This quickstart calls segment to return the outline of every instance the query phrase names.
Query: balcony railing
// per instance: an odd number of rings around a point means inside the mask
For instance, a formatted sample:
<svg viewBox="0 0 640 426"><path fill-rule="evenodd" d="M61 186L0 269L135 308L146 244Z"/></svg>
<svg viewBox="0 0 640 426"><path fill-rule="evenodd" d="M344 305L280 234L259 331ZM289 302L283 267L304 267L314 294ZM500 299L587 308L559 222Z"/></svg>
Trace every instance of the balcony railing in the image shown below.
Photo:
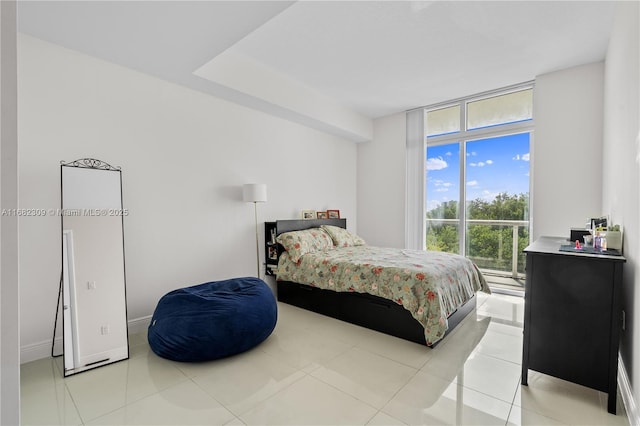
<svg viewBox="0 0 640 426"><path fill-rule="evenodd" d="M514 279L519 279L524 277L524 256L521 249L521 239L524 247L528 244L529 234L528 236L529 221L523 220L466 220L465 223L468 230L470 226L479 225L490 227L500 227L489 236L495 237L495 241L489 241L486 243L492 246L497 244L496 251L496 256L490 258L486 257L474 256L473 252L469 253L469 248L473 244L471 232L467 232L466 239L466 255L477 263L482 272L505 276L509 276ZM503 255L506 250L503 243L504 237L502 230L506 227L511 227L511 247L510 272L508 263L502 270L495 267L497 263L506 263ZM426 219L427 231L431 228L444 225L450 225L457 226L461 223L459 219ZM523 228L524 236L520 236L520 228Z"/></svg>

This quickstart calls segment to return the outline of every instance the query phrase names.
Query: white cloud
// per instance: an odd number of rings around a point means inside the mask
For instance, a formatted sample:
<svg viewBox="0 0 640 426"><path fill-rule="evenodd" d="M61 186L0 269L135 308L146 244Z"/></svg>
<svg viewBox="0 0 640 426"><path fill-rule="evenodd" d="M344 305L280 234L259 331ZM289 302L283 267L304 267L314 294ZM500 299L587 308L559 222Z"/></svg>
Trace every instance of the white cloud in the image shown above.
<svg viewBox="0 0 640 426"><path fill-rule="evenodd" d="M493 160L490 160L490 159L483 162L481 161L479 162L469 163L469 166L474 167L483 167L486 165L491 165L493 164Z"/></svg>
<svg viewBox="0 0 640 426"><path fill-rule="evenodd" d="M469 199L480 199L489 202L493 201L498 194L501 192L497 191L485 190L480 191L477 187L473 190L469 190L474 192L472 193L474 194L468 194Z"/></svg>
<svg viewBox="0 0 640 426"><path fill-rule="evenodd" d="M449 166L448 165L446 161L441 158L443 157L438 157L434 158L428 158L426 162L426 167L427 171L440 170L445 168Z"/></svg>
<svg viewBox="0 0 640 426"><path fill-rule="evenodd" d="M444 155L448 156L452 156L453 154L453 153L449 151L450 152L448 152Z"/></svg>
<svg viewBox="0 0 640 426"><path fill-rule="evenodd" d="M468 181L467 184L469 186L476 186L478 183L478 181L474 180L470 181Z"/></svg>
<svg viewBox="0 0 640 426"><path fill-rule="evenodd" d="M432 200L427 203L426 208L428 210L432 210L440 206L441 203L439 201L435 200Z"/></svg>
<svg viewBox="0 0 640 426"><path fill-rule="evenodd" d="M521 158L524 161L529 161L530 157L530 154L528 153L524 154L523 154Z"/></svg>
<svg viewBox="0 0 640 426"><path fill-rule="evenodd" d="M487 190L483 190L482 193L481 198L486 201L489 202L493 201L498 194L501 193L498 191L494 192Z"/></svg>
<svg viewBox="0 0 640 426"><path fill-rule="evenodd" d="M434 180L432 184L436 187L435 191L438 192L448 192L449 188L453 186L453 183L449 182L446 182L442 180Z"/></svg>

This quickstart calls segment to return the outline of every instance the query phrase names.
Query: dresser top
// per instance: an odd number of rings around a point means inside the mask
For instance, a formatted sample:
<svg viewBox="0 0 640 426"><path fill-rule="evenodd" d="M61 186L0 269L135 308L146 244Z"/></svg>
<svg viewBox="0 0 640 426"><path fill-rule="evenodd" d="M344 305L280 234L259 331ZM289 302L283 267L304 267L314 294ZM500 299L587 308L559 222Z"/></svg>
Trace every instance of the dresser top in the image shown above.
<svg viewBox="0 0 640 426"><path fill-rule="evenodd" d="M601 254L595 254L575 252L570 252L560 251L560 247L563 245L570 245L573 243L565 238L567 237L558 237L544 236L537 239L523 250L526 253L541 253L548 254L572 256L589 257L599 259L605 259L615 261L626 262L625 256L620 256Z"/></svg>

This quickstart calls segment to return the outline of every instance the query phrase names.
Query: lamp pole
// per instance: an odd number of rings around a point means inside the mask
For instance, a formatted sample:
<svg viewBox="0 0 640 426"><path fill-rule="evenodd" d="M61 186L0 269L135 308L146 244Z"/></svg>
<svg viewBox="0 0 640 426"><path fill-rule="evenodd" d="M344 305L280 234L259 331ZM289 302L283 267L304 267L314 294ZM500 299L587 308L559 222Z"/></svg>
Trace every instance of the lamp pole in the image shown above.
<svg viewBox="0 0 640 426"><path fill-rule="evenodd" d="M255 224L256 240L256 257L257 273L257 277L260 278L260 270L259 251L259 239L258 226L257 207L257 203L258 202L254 201Z"/></svg>
<svg viewBox="0 0 640 426"><path fill-rule="evenodd" d="M267 201L267 188L266 184L252 184L243 184L243 200L246 202L254 202L255 231L256 237L256 257L257 277L260 278L260 267L259 244L258 219L257 210L257 203Z"/></svg>

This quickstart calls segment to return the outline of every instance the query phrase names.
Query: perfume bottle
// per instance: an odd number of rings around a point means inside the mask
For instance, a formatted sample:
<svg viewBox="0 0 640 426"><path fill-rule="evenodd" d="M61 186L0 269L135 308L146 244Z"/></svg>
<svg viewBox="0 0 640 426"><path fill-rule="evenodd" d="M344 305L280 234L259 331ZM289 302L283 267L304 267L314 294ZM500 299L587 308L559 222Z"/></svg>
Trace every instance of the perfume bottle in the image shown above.
<svg viewBox="0 0 640 426"><path fill-rule="evenodd" d="M596 250L601 250L602 248L601 244L602 242L602 238L599 233L596 233L596 235L593 240L593 248Z"/></svg>

